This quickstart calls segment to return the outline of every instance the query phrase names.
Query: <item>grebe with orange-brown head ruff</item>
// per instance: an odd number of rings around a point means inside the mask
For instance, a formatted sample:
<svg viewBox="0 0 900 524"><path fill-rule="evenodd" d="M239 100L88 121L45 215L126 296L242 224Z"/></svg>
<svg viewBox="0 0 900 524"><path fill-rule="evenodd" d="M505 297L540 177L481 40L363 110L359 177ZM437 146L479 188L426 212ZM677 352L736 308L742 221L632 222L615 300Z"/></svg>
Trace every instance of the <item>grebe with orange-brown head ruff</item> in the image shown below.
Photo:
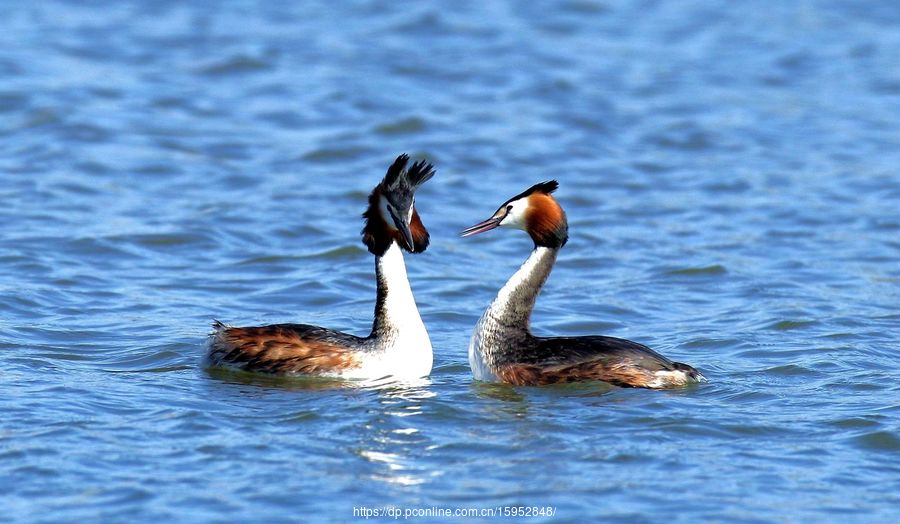
<svg viewBox="0 0 900 524"><path fill-rule="evenodd" d="M565 213L551 194L559 186L555 180L537 184L505 202L490 218L463 231L461 236L469 236L500 227L522 229L530 235L535 245L532 254L503 287L478 322L469 345L469 362L476 380L503 382L516 385L540 385L595 380L624 387L665 388L678 387L705 381L701 373L689 365L674 362L645 346L628 340L606 336L534 337L529 330L530 318L536 299L552 269L558 253L568 240L568 227Z"/></svg>
<svg viewBox="0 0 900 524"><path fill-rule="evenodd" d="M430 375L433 359L431 342L418 311L408 280L402 250L421 254L429 245L429 236L415 208L415 191L434 175L433 165L422 161L416 162L406 169L409 158L406 154L399 156L388 170L384 178L370 193L361 240L375 257L377 293L372 331L366 338L315 326L302 324L280 324L256 327L230 327L216 321L211 335L206 359L208 365L275 374L313 375L357 379L378 379L387 377L414 379Z"/></svg>

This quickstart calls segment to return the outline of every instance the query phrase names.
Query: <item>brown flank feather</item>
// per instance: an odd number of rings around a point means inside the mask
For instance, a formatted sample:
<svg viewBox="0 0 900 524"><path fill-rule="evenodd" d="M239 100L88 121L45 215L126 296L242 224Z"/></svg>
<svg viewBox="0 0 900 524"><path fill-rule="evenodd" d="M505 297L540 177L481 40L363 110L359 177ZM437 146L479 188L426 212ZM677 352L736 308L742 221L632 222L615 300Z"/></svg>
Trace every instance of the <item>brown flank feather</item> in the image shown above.
<svg viewBox="0 0 900 524"><path fill-rule="evenodd" d="M217 330L212 343L210 357L224 364L229 364L241 369L278 374L291 374L296 373L316 375L327 374L360 366L360 364L353 352L336 344L310 336L309 331L322 329L301 325L277 325L257 327L228 327L216 325Z"/></svg>
<svg viewBox="0 0 900 524"><path fill-rule="evenodd" d="M499 369L497 375L504 382L519 386L527 386L557 384L594 380L606 382L621 387L647 387L655 377L652 372L637 367L625 365L616 365L608 366L598 362L586 362L580 364L550 368L526 364L510 364Z"/></svg>

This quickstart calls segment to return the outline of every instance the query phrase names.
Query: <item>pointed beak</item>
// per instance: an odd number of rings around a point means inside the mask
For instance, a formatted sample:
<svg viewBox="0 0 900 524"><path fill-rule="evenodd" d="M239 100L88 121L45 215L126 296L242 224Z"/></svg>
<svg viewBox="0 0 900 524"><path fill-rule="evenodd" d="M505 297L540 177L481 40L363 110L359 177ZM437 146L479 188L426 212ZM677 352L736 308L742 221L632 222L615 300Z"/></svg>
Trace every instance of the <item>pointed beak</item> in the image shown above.
<svg viewBox="0 0 900 524"><path fill-rule="evenodd" d="M400 237L402 241L403 246L407 251L411 252L414 250L412 234L409 227L405 220L399 217L397 212L392 206L388 206L388 210L395 226L400 233Z"/></svg>
<svg viewBox="0 0 900 524"><path fill-rule="evenodd" d="M460 236L466 237L485 232L493 229L499 226L503 218L504 217L491 217L491 218L476 224L462 231Z"/></svg>

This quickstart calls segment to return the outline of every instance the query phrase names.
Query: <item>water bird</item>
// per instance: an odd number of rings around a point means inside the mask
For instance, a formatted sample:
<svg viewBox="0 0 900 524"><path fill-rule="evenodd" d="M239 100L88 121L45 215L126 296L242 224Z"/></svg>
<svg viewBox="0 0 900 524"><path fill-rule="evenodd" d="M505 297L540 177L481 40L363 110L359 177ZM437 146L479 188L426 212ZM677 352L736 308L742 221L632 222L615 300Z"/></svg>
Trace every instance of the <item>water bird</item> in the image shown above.
<svg viewBox="0 0 900 524"><path fill-rule="evenodd" d="M462 236L467 237L501 227L525 230L534 242L534 251L503 287L477 323L469 345L468 358L475 379L517 385L540 385L586 381L602 381L622 387L663 388L678 387L705 381L703 375L691 366L670 360L644 345L629 340L605 336L537 337L530 332L530 318L537 298L553 267L559 252L568 240L568 226L565 212L552 195L558 187L558 181L552 180L536 184L503 203L491 217L464 230Z"/></svg>
<svg viewBox="0 0 900 524"><path fill-rule="evenodd" d="M409 155L401 154L391 165L383 179L372 191L368 198L368 206L363 215L362 241L374 257L377 288L373 325L370 335L362 337L308 324L280 324L252 327L231 327L215 320L209 340L206 360L208 365L281 375L309 375L372 380L390 377L401 379L416 379L429 375L433 364L432 346L424 324L419 314L409 282L402 252L421 253L428 248L430 237L418 214L415 204L415 191L435 174L433 165L422 160L415 162L407 169Z"/></svg>

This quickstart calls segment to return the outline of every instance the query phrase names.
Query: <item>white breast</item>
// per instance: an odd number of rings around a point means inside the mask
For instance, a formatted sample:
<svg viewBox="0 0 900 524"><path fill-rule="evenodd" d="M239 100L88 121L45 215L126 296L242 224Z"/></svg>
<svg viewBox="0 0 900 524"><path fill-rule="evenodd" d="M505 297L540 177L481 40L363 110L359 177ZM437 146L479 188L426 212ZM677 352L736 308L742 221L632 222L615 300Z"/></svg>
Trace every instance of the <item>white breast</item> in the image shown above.
<svg viewBox="0 0 900 524"><path fill-rule="evenodd" d="M413 379L428 376L433 366L433 352L429 336L419 313L409 283L401 249L393 242L386 252L377 261L378 269L385 281L386 293L384 305L386 313L383 331L376 340L373 350L362 354L362 366L345 372L341 376L348 378L377 379L388 376Z"/></svg>
<svg viewBox="0 0 900 524"><path fill-rule="evenodd" d="M433 366L432 355L432 348L427 336L419 341L400 344L395 346L388 351L367 353L363 358L361 367L341 373L342 378L375 380L390 377L405 380L418 379L429 375Z"/></svg>
<svg viewBox="0 0 900 524"><path fill-rule="evenodd" d="M468 359L473 376L476 380L493 382L498 380L495 374L491 371L490 367L486 361L483 350L485 343L484 336L488 334L485 331L485 324L489 311L486 311L478 322L471 338L468 350Z"/></svg>

